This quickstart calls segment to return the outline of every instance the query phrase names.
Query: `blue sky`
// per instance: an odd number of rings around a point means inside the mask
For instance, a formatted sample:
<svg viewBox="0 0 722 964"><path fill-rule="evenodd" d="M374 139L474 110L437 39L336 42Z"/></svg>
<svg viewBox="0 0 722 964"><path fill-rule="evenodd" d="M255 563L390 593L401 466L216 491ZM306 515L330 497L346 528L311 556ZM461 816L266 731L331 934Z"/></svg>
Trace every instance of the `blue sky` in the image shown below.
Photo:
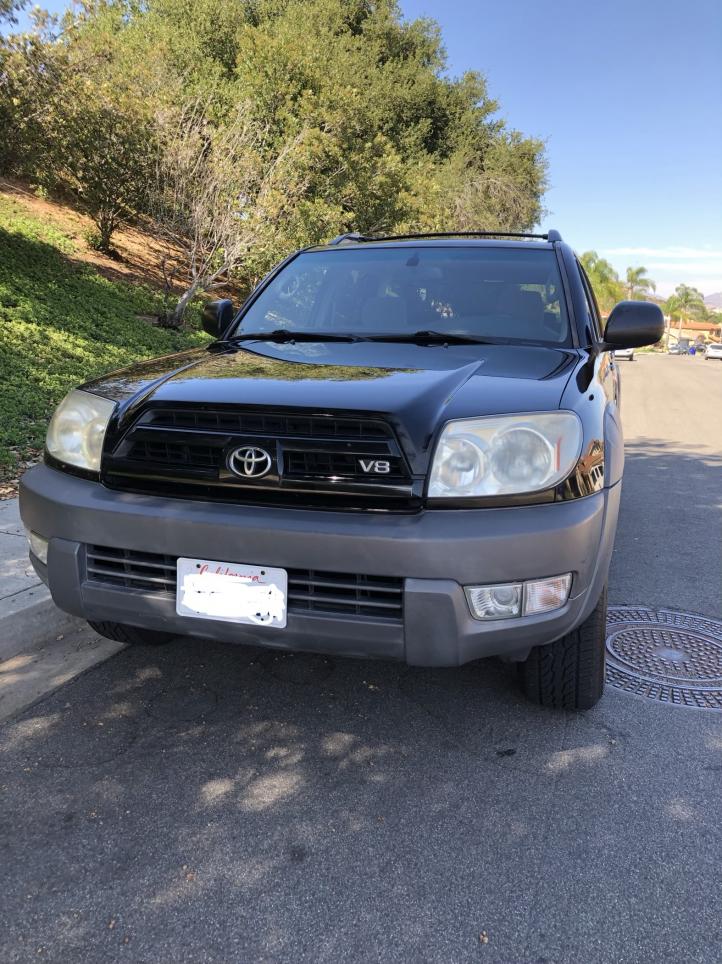
<svg viewBox="0 0 722 964"><path fill-rule="evenodd" d="M429 16L440 22L452 75L474 68L486 76L490 94L500 102L500 114L510 126L545 139L550 167L546 225L557 227L579 252L594 248L623 272L628 265L645 265L665 296L680 282L693 284L707 294L722 290L722 0L555 0L554 4L534 0L400 0L406 18Z"/></svg>
<svg viewBox="0 0 722 964"><path fill-rule="evenodd" d="M431 16L440 23L452 75L472 68L483 73L508 125L546 140L551 185L544 204L550 212L544 224L558 228L579 252L594 248L623 272L628 265L645 265L665 296L680 282L696 285L706 294L722 290L722 0L555 0L554 4L525 0L399 0L405 17ZM65 0L49 0L41 6L57 12L66 6Z"/></svg>

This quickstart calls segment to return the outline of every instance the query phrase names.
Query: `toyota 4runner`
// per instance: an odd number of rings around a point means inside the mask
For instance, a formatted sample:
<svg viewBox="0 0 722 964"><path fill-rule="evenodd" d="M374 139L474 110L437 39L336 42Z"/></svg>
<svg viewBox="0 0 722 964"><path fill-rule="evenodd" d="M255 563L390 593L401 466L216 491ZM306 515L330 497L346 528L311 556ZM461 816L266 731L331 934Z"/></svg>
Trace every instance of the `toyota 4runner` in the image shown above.
<svg viewBox="0 0 722 964"><path fill-rule="evenodd" d="M60 609L86 618L100 634L129 643L159 643L182 634L271 647L403 660L417 666L455 666L492 654L517 663L523 689L532 700L562 709L588 709L603 693L607 573L616 529L623 467L619 377L612 352L657 342L664 328L660 309L649 302L620 302L603 327L593 293L577 257L554 230L545 235L435 235L371 238L351 234L290 255L263 280L237 313L229 301L213 301L205 309L204 326L215 339L206 347L142 363L87 383L62 400L49 425L44 463L25 474L21 486L21 515L29 533L31 560Z"/></svg>

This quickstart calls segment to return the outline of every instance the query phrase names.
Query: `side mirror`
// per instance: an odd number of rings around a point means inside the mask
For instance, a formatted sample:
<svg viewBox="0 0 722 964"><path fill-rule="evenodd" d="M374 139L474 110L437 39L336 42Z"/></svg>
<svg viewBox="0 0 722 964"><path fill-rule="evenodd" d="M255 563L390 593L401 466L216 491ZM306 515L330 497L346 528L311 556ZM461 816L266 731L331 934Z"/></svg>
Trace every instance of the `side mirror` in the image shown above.
<svg viewBox="0 0 722 964"><path fill-rule="evenodd" d="M202 316L202 325L204 330L209 334L215 338L221 338L228 329L236 313L232 301L228 299L221 299L207 302L203 307Z"/></svg>
<svg viewBox="0 0 722 964"><path fill-rule="evenodd" d="M658 305L650 302L626 300L618 303L613 309L608 319L604 335L604 350L641 347L654 344L660 340L664 332L664 317Z"/></svg>

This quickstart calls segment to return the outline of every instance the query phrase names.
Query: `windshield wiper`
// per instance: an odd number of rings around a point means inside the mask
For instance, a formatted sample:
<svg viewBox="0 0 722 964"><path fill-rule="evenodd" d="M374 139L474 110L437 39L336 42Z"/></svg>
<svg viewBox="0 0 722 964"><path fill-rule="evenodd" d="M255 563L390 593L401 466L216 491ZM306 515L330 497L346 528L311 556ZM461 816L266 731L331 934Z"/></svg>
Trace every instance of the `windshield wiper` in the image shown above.
<svg viewBox="0 0 722 964"><path fill-rule="evenodd" d="M338 334L319 331L297 331L286 329L276 329L266 332L240 332L229 339L231 341L251 340L285 342L293 342L298 341L311 342L315 341L352 342L368 340L362 337L351 334Z"/></svg>
<svg viewBox="0 0 722 964"><path fill-rule="evenodd" d="M387 335L379 335L369 336L368 340L383 342L408 342L422 344L494 344L493 341L470 335L443 332L432 330L420 330L413 333L391 333Z"/></svg>

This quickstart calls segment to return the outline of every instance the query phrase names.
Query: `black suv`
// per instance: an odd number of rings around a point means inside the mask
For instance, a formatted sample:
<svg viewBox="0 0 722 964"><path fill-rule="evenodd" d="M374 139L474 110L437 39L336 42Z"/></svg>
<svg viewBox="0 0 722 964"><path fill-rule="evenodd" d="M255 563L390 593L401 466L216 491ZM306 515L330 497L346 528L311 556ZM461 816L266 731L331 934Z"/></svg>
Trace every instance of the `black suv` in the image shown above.
<svg viewBox="0 0 722 964"><path fill-rule="evenodd" d="M159 643L181 634L282 648L404 660L418 666L449 666L492 655L516 662L528 697L554 707L583 709L594 705L603 692L607 574L617 522L623 464L619 377L611 350L655 343L664 331L661 311L653 303L621 302L603 330L590 284L572 251L553 230L545 236L434 235L374 238L349 235L295 253L270 272L237 313L229 300L208 304L203 324L215 340L207 347L143 363L88 383L67 395L50 422L44 462L21 480L21 513L31 541L31 559L61 609L85 617L99 633L124 642Z"/></svg>

